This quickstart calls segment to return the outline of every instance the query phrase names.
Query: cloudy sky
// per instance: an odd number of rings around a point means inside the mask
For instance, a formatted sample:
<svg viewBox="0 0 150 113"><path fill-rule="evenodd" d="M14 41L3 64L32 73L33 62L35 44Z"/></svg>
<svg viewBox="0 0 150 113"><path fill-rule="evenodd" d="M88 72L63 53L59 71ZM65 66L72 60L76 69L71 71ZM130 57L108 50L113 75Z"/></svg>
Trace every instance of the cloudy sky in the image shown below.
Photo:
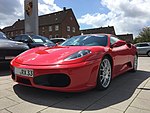
<svg viewBox="0 0 150 113"><path fill-rule="evenodd" d="M39 15L47 14L50 13L62 10L64 6L65 7L68 8L72 8L77 19L79 23L81 29L95 28L103 26L103 27L110 26L114 26L117 34L133 33L135 37L136 36L137 36L139 32L143 27L150 26L150 0L37 0L39 1L38 5L39 9ZM0 0L0 28L1 28L12 25L16 20L25 18L24 17L24 7L24 0Z"/></svg>

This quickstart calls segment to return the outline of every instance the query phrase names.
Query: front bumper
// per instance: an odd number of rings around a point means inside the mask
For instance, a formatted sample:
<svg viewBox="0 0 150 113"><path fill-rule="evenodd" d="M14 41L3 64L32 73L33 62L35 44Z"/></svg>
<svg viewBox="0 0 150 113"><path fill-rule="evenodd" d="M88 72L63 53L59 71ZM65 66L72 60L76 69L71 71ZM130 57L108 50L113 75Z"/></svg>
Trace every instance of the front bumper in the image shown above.
<svg viewBox="0 0 150 113"><path fill-rule="evenodd" d="M67 92L78 92L90 89L96 86L96 83L98 72L100 62L98 60L94 60L92 61L84 62L76 64L62 65L43 66L36 66L22 65L15 62L11 62L11 65L12 79L20 84L33 87L50 90L60 91ZM34 71L34 77L29 77L17 75L14 74L14 67L26 69L33 69ZM57 75L57 77L54 77L57 83L58 82L64 81L66 80L65 85L60 86L58 85L47 85L48 83L47 78L51 79L51 77L49 77L54 75ZM62 75L66 75L66 79L61 79L60 79ZM36 78L41 78L37 80L39 82L36 82ZM46 78L44 77L41 76L46 76ZM56 79L59 78L59 80ZM40 81L44 81L42 82ZM45 81L45 84L44 82Z"/></svg>

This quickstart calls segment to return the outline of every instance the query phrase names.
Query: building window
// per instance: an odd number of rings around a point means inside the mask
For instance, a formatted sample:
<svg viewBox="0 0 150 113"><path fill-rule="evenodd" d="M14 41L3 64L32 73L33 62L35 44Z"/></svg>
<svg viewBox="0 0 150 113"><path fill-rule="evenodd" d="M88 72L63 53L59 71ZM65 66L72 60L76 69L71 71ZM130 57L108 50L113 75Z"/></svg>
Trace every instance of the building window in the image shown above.
<svg viewBox="0 0 150 113"><path fill-rule="evenodd" d="M56 33L55 38L58 38L58 34L57 35Z"/></svg>
<svg viewBox="0 0 150 113"><path fill-rule="evenodd" d="M49 26L49 31L52 31L52 26Z"/></svg>
<svg viewBox="0 0 150 113"><path fill-rule="evenodd" d="M67 26L67 31L70 31L70 26Z"/></svg>
<svg viewBox="0 0 150 113"><path fill-rule="evenodd" d="M52 37L52 35L49 35L49 39L53 38Z"/></svg>
<svg viewBox="0 0 150 113"><path fill-rule="evenodd" d="M67 35L67 38L70 38L70 35Z"/></svg>
<svg viewBox="0 0 150 113"><path fill-rule="evenodd" d="M20 33L23 34L23 30L21 30Z"/></svg>
<svg viewBox="0 0 150 113"><path fill-rule="evenodd" d="M75 27L72 27L72 32L75 32Z"/></svg>
<svg viewBox="0 0 150 113"><path fill-rule="evenodd" d="M42 31L42 35L45 35L45 31Z"/></svg>
<svg viewBox="0 0 150 113"><path fill-rule="evenodd" d="M10 32L8 32L8 38L10 36Z"/></svg>
<svg viewBox="0 0 150 113"><path fill-rule="evenodd" d="M13 32L11 32L11 36L13 37Z"/></svg>
<svg viewBox="0 0 150 113"><path fill-rule="evenodd" d="M58 31L59 30L59 26L57 25L55 25L55 31Z"/></svg>

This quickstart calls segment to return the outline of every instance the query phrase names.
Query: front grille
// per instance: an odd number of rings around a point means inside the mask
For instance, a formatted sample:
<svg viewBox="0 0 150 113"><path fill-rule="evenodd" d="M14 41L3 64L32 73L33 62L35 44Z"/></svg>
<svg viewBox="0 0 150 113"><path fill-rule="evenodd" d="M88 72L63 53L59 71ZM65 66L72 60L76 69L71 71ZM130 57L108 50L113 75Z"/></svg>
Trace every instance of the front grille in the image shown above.
<svg viewBox="0 0 150 113"><path fill-rule="evenodd" d="M63 74L49 74L45 75L42 75L34 78L34 83L38 85L44 86L55 87L67 87L70 83L71 80L70 79L68 76L69 75Z"/></svg>
<svg viewBox="0 0 150 113"><path fill-rule="evenodd" d="M17 81L15 81L23 84L30 85L31 85L31 84L30 80L23 78L22 78L18 76L17 77Z"/></svg>

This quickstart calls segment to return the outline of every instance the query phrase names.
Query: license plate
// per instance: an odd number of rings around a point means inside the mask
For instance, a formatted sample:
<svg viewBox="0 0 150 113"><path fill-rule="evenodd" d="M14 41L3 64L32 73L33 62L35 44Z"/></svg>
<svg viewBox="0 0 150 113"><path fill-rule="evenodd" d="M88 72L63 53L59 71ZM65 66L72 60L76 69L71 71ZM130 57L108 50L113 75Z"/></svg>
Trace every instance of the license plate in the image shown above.
<svg viewBox="0 0 150 113"><path fill-rule="evenodd" d="M31 69L27 69L15 68L15 72L14 70L15 74L23 76L32 77L34 76L34 71Z"/></svg>
<svg viewBox="0 0 150 113"><path fill-rule="evenodd" d="M16 57L14 56L5 56L5 60L11 60L12 59Z"/></svg>

